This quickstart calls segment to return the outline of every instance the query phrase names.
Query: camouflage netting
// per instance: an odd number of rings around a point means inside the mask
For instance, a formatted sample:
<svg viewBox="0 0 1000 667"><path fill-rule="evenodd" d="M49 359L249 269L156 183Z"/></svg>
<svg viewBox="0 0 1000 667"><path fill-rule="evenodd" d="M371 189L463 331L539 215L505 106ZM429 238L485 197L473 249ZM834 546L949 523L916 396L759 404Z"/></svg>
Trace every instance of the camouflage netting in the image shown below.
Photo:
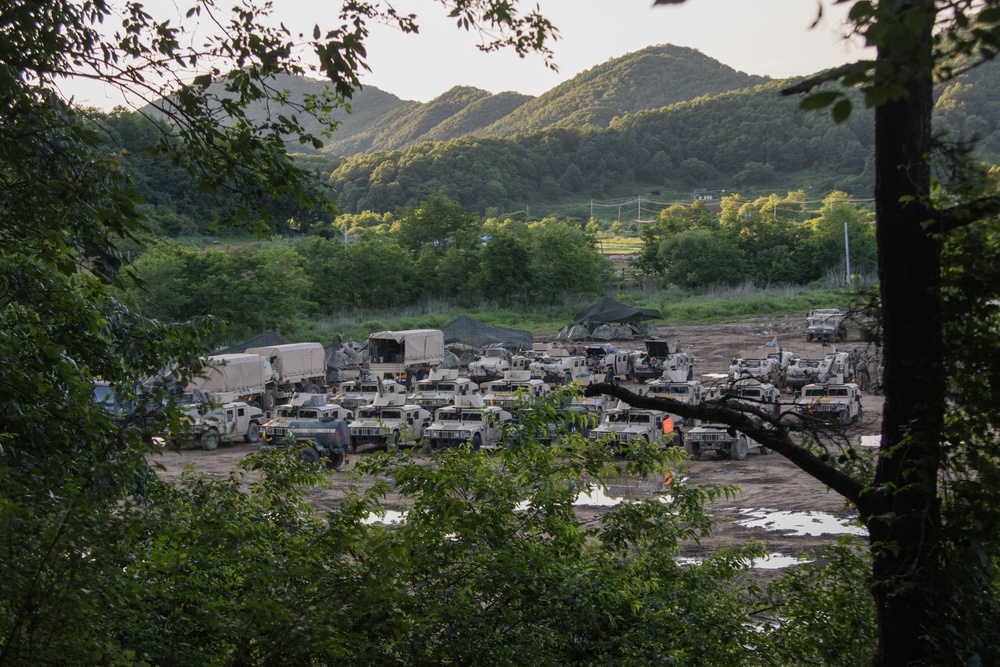
<svg viewBox="0 0 1000 667"><path fill-rule="evenodd" d="M234 346L217 350L212 353L216 355L223 354L231 354L244 353L247 349L255 347L268 347L278 345L283 345L289 343L286 339L276 332L268 330L244 342Z"/></svg>
<svg viewBox="0 0 1000 667"><path fill-rule="evenodd" d="M662 319L660 312L654 309L639 308L621 303L605 296L585 310L576 315L574 323L563 328L557 338L574 341L585 340L605 341L655 337L657 333L656 325L644 320Z"/></svg>
<svg viewBox="0 0 1000 667"><path fill-rule="evenodd" d="M494 344L500 344L517 349L526 350L531 348L533 341L533 337L530 331L503 328L485 324L466 316L460 316L443 327L445 344L461 343L475 348L479 348Z"/></svg>
<svg viewBox="0 0 1000 667"><path fill-rule="evenodd" d="M600 324L589 328L581 324L568 325L559 332L556 338L574 341L592 340L597 341L626 340L655 337L658 333L655 325L647 322L640 322L612 326L605 324Z"/></svg>
<svg viewBox="0 0 1000 667"><path fill-rule="evenodd" d="M637 324L644 320L657 319L662 319L662 314L655 309L640 308L621 303L609 297L603 297L589 307L575 316L574 323L587 325L589 330L593 325L606 324Z"/></svg>

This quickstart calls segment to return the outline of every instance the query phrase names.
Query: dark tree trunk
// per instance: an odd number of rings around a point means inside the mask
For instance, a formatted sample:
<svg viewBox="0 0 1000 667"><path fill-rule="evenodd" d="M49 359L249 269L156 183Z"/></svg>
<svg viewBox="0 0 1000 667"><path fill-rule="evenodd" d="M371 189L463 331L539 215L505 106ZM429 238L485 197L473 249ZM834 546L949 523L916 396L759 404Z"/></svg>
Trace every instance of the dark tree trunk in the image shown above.
<svg viewBox="0 0 1000 667"><path fill-rule="evenodd" d="M873 560L872 591L878 608L879 644L874 664L881 666L911 665L933 653L931 643L923 639L925 627L934 612L939 569L936 548L940 528L937 483L940 464L944 403L942 308L940 286L940 246L926 225L932 218L929 199L931 180L930 166L932 91L930 50L934 3L926 0L899 0L881 3L884 10L890 3L897 17L907 10L921 9L927 13L926 30L906 49L897 42L878 51L879 71L906 88L907 97L877 107L875 114L877 234L884 332L885 396L881 457L872 491L859 507L869 528Z"/></svg>

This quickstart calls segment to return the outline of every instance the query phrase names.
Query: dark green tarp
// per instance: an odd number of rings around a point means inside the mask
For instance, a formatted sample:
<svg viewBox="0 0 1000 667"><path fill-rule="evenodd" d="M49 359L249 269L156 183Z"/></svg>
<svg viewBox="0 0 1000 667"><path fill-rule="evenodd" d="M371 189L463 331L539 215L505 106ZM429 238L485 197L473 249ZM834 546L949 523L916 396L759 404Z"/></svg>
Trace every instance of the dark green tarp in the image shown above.
<svg viewBox="0 0 1000 667"><path fill-rule="evenodd" d="M609 297L603 297L586 309L575 316L574 323L589 325L593 323L629 323L653 319L662 319L661 313L655 309L639 308L621 303Z"/></svg>
<svg viewBox="0 0 1000 667"><path fill-rule="evenodd" d="M532 348L533 336L530 331L503 328L482 323L467 316L460 316L442 328L445 344L460 343L478 348L498 344L522 350L526 350Z"/></svg>

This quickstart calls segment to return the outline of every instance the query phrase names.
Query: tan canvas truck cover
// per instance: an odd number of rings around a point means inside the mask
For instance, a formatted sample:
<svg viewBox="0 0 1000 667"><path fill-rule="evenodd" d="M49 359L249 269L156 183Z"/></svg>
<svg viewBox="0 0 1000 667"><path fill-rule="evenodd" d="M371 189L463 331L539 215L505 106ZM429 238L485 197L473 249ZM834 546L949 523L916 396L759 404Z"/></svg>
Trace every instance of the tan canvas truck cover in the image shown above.
<svg viewBox="0 0 1000 667"><path fill-rule="evenodd" d="M207 358L201 376L192 379L191 386L206 391L215 393L259 394L263 392L266 384L272 378L272 371L268 359L257 354L235 354L213 355Z"/></svg>
<svg viewBox="0 0 1000 667"><path fill-rule="evenodd" d="M309 342L249 348L245 351L249 354L257 354L271 360L279 383L292 383L315 378L325 378L326 370L326 354L322 344L315 342Z"/></svg>
<svg viewBox="0 0 1000 667"><path fill-rule="evenodd" d="M369 338L369 369L376 374L405 372L408 368L437 366L444 361L444 335L441 330L428 329L384 331L371 334Z"/></svg>

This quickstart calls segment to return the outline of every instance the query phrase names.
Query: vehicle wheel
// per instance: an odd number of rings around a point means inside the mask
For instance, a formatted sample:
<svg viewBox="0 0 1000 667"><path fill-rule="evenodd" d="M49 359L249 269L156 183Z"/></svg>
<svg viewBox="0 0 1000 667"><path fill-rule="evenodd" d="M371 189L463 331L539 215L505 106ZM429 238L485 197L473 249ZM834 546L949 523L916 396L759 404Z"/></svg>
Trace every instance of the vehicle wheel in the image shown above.
<svg viewBox="0 0 1000 667"><path fill-rule="evenodd" d="M326 466L328 469L337 470L343 465L345 458L343 451L339 450L332 452L326 459Z"/></svg>
<svg viewBox="0 0 1000 667"><path fill-rule="evenodd" d="M741 436L730 446L730 457L734 460L742 461L747 459L748 451L748 444L745 437Z"/></svg>
<svg viewBox="0 0 1000 667"><path fill-rule="evenodd" d="M476 433L473 437L471 442L472 450L475 451L480 451L482 444L482 440L480 434Z"/></svg>
<svg viewBox="0 0 1000 667"><path fill-rule="evenodd" d="M807 343L808 342L812 342L813 338L812 335L807 333L806 336Z"/></svg>
<svg viewBox="0 0 1000 667"><path fill-rule="evenodd" d="M314 447L306 446L300 452L300 458L307 466L314 466L318 465L320 458L318 451Z"/></svg>
<svg viewBox="0 0 1000 667"><path fill-rule="evenodd" d="M260 438L260 425L256 422L251 422L244 437L245 442L252 444L254 444L258 442Z"/></svg>
<svg viewBox="0 0 1000 667"><path fill-rule="evenodd" d="M268 389L263 394L260 408L266 412L272 412L276 405L276 395L274 390Z"/></svg>
<svg viewBox="0 0 1000 667"><path fill-rule="evenodd" d="M613 372L614 371L608 370L606 373L605 378L605 382L610 384L614 382L615 376Z"/></svg>
<svg viewBox="0 0 1000 667"><path fill-rule="evenodd" d="M313 383L306 386L303 391L306 393L316 394L323 393L319 386Z"/></svg>
<svg viewBox="0 0 1000 667"><path fill-rule="evenodd" d="M564 377L563 380L562 384L565 385L563 386L568 385L572 382L572 375L567 373Z"/></svg>
<svg viewBox="0 0 1000 667"><path fill-rule="evenodd" d="M396 450L399 446L401 438L400 431L397 429L392 432L389 438L388 437L386 446L387 450Z"/></svg>
<svg viewBox="0 0 1000 667"><path fill-rule="evenodd" d="M219 444L219 434L217 430L213 429L209 429L203 433L200 438L200 443L203 449L208 451L212 451L216 450Z"/></svg>
<svg viewBox="0 0 1000 667"><path fill-rule="evenodd" d="M688 442L684 442L684 449L691 458L691 459L696 461L700 459L701 455L699 447L694 443Z"/></svg>
<svg viewBox="0 0 1000 667"><path fill-rule="evenodd" d="M760 446L759 449L761 455L770 455L773 451L772 449L765 446Z"/></svg>

